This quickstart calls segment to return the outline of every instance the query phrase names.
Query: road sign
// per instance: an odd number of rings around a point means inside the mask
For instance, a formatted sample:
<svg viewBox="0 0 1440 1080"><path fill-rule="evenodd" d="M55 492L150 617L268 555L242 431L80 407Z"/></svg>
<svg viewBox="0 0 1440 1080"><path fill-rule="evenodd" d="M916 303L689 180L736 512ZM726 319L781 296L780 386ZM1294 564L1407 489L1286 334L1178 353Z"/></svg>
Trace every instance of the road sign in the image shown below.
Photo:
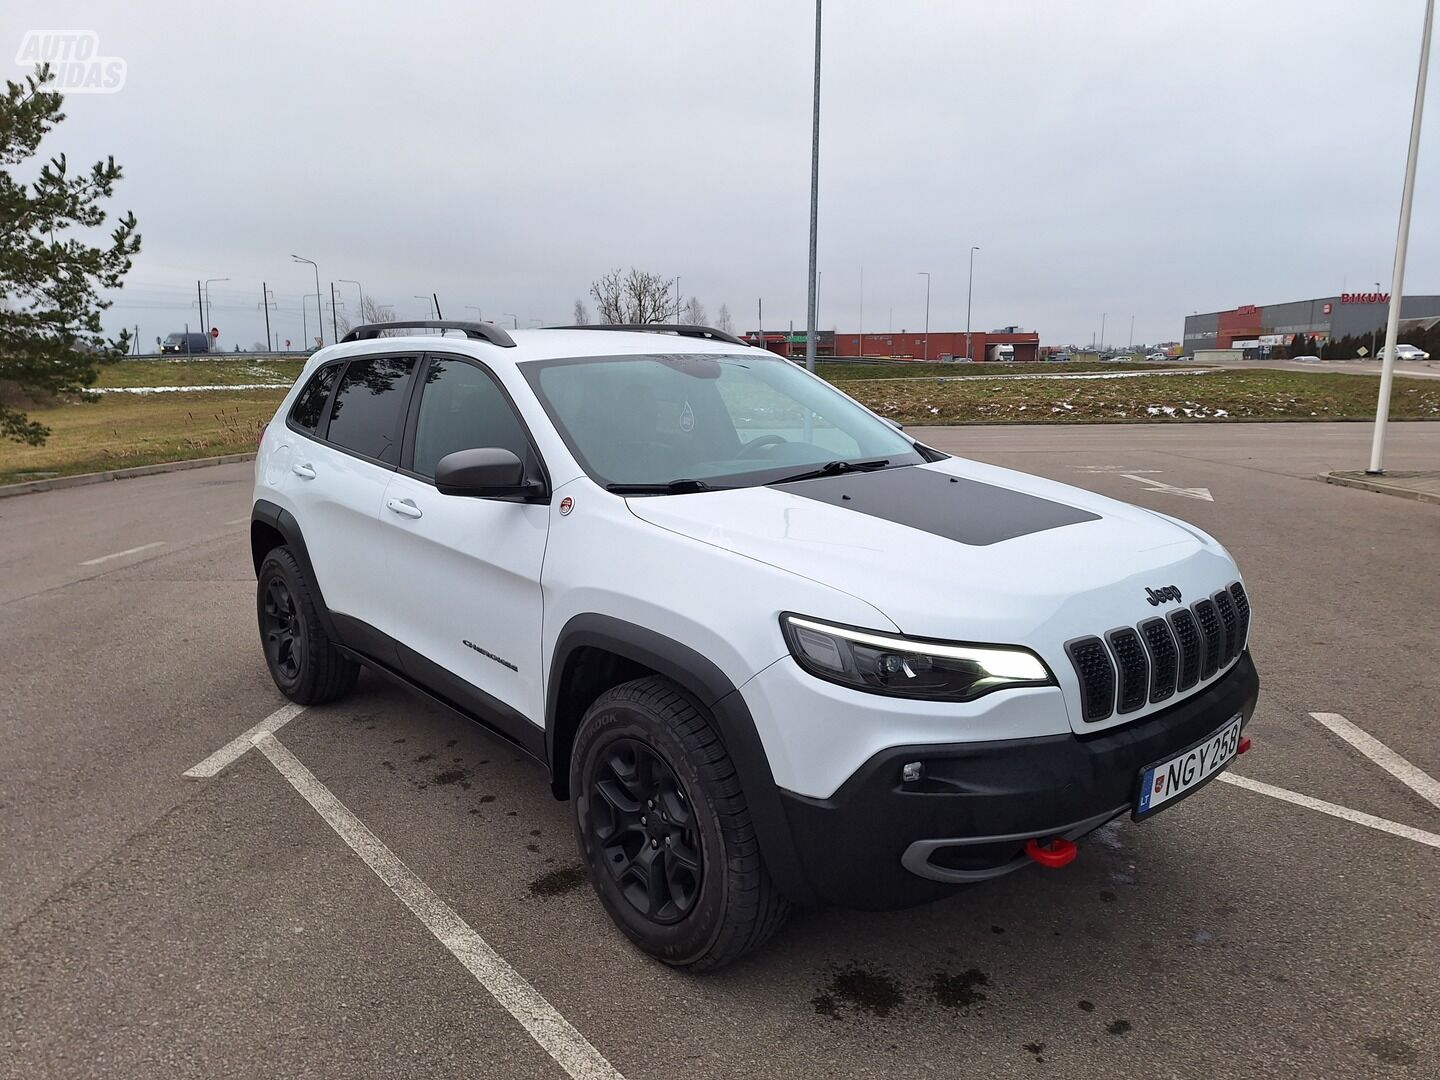
<svg viewBox="0 0 1440 1080"><path fill-rule="evenodd" d="M1369 351L1366 347L1362 345L1357 350L1357 355L1363 358L1367 355Z"/></svg>
<svg viewBox="0 0 1440 1080"><path fill-rule="evenodd" d="M217 327L212 327L209 332L210 336L214 339L218 339L219 333L220 333Z"/></svg>

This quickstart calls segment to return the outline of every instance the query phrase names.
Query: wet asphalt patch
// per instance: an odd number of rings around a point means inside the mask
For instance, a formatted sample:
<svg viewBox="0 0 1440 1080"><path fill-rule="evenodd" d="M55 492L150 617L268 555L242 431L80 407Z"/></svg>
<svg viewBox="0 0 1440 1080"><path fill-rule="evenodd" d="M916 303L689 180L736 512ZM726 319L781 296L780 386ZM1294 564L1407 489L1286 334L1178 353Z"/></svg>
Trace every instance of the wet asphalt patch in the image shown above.
<svg viewBox="0 0 1440 1080"><path fill-rule="evenodd" d="M530 894L537 897L548 898L567 894L581 887L589 878L584 866L574 865L553 870L533 880L528 887Z"/></svg>

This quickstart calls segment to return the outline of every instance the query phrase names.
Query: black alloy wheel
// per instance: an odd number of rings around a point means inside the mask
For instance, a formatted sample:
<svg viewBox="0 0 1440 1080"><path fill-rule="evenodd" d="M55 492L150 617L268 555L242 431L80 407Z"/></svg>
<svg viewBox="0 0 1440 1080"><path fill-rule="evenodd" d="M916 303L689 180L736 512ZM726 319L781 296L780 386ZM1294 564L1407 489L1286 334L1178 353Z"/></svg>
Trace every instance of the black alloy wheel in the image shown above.
<svg viewBox="0 0 1440 1080"><path fill-rule="evenodd" d="M258 626L267 667L278 689L291 701L306 705L315 705L339 699L355 688L360 666L341 651L327 634L322 601L292 552L285 545L268 550L259 566L256 597Z"/></svg>
<svg viewBox="0 0 1440 1080"><path fill-rule="evenodd" d="M295 600L283 578L275 575L265 583L262 601L261 628L266 657L273 671L288 681L298 680L305 653L306 642L303 622L300 617Z"/></svg>
<svg viewBox="0 0 1440 1080"><path fill-rule="evenodd" d="M654 749L635 739L624 738L607 745L592 782L588 826L594 846L602 855L602 861L626 900L645 918L662 925L675 924L691 912L700 894L704 873L703 843L692 814L691 803L674 771Z"/></svg>

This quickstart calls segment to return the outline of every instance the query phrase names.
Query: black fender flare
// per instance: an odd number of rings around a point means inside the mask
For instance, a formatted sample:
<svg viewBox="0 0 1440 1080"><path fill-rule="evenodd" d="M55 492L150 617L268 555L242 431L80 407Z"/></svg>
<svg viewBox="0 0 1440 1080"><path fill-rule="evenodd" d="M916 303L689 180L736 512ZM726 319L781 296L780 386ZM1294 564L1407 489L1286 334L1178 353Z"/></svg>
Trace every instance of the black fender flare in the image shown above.
<svg viewBox="0 0 1440 1080"><path fill-rule="evenodd" d="M252 559L257 577L265 554L256 538L256 524L267 526L280 534L305 573L314 596L320 618L327 635L334 641L342 640L321 591L299 523L289 511L270 501L261 499L255 502L251 516L251 537Z"/></svg>
<svg viewBox="0 0 1440 1080"><path fill-rule="evenodd" d="M570 658L577 649L591 647L608 651L659 673L695 696L711 715L718 734L737 771L767 870L779 889L796 903L813 904L816 899L796 850L787 815L757 729L743 696L719 667L698 651L648 628L598 613L583 613L572 617L559 632L549 667L546 692L546 754L552 777L569 777L569 761L556 760L562 750L568 759L568 747L556 744L562 677Z"/></svg>

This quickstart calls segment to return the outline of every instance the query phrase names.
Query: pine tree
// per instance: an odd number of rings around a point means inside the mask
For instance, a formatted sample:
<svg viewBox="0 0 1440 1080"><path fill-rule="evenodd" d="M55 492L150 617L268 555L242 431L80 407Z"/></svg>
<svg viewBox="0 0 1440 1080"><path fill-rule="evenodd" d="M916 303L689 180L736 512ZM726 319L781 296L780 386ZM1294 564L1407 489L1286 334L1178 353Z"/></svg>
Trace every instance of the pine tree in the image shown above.
<svg viewBox="0 0 1440 1080"><path fill-rule="evenodd" d="M110 198L121 171L112 158L94 164L87 174L70 175L63 152L40 167L36 179L28 183L16 179L11 170L32 160L43 138L64 119L61 94L48 88L54 80L48 65L42 65L22 83L7 80L5 94L0 99L0 382L17 390L20 400L78 393L95 383L100 365L127 354L131 341L127 331L108 341L102 332L101 313L111 304L97 296L96 288L119 288L141 244L133 213L118 219L106 246L92 247L83 238L88 231L100 228L108 218L102 202ZM40 445L50 432L18 408L0 401L0 434L18 442Z"/></svg>

